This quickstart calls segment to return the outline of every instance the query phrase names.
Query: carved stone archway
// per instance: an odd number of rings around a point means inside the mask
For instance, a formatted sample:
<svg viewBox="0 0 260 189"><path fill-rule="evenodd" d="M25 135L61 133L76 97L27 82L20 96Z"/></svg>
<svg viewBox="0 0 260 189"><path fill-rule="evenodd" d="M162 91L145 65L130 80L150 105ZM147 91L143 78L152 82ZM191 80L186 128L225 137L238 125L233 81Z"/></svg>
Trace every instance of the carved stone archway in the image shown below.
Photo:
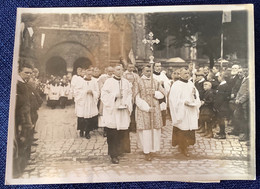
<svg viewBox="0 0 260 189"><path fill-rule="evenodd" d="M73 67L74 63L78 58L83 57L87 58L91 63L92 65L96 65L95 57L94 56L86 47L79 43L72 41L66 41L53 46L47 51L42 60L44 62L43 64L46 68L46 64L48 60L52 57L58 56L64 59L67 63L67 72L71 73L73 71Z"/></svg>
<svg viewBox="0 0 260 189"><path fill-rule="evenodd" d="M81 57L85 57L90 61L92 65L100 68L103 68L109 65L110 56L109 41L109 33L100 31L77 30L69 29L58 29L54 28L40 27L40 33L45 34L45 38L43 47L41 51L39 52L38 56L40 61L39 66L41 70L46 70L46 63L51 57L58 56L62 58L66 61L67 65L67 72L72 74L73 69L73 65L76 60Z"/></svg>
<svg viewBox="0 0 260 189"><path fill-rule="evenodd" d="M62 78L62 76L67 74L67 65L66 61L62 58L58 56L54 56L54 57L49 58L46 63L46 70L45 70L47 75L61 76Z"/></svg>
<svg viewBox="0 0 260 189"><path fill-rule="evenodd" d="M79 65L83 64L82 63L86 65L88 67L92 65L91 59L90 61L87 57L81 57L77 59L73 64L73 72L72 73L73 75L76 74L78 66Z"/></svg>

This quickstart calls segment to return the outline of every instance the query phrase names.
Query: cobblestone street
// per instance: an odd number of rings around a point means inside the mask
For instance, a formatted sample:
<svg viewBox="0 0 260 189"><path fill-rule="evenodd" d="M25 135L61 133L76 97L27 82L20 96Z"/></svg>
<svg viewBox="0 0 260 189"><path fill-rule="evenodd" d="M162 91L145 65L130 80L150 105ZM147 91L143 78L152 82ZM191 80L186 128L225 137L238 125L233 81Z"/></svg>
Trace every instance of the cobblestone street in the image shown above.
<svg viewBox="0 0 260 189"><path fill-rule="evenodd" d="M27 182L29 178L31 183L44 183L48 178L48 182L55 183L80 182L96 182L100 181L104 182L111 181L156 180L184 180L189 181L194 179L198 181L215 180L226 178L233 179L245 178L252 168L249 159L249 148L245 142L239 142L237 136L227 136L226 140L208 139L196 134L196 145L189 147L190 157L185 157L178 151L177 147L171 147L171 141L172 129L170 121L167 122L167 126L162 129L161 148L160 153L154 154L154 158L151 162L145 161L141 150L138 146L138 141L136 133L131 133L131 153L120 157L120 163L116 165L111 163L107 151L107 146L106 139L102 135L102 129L91 132L91 139L80 138L76 126L76 118L74 114L74 105L69 106L64 109L51 109L44 104L39 111L39 119L36 126L37 134L34 136L40 140L37 141L38 146L32 148L36 150L32 158L35 158L36 165L30 165L25 169L36 168L32 171L25 171L20 180Z"/></svg>

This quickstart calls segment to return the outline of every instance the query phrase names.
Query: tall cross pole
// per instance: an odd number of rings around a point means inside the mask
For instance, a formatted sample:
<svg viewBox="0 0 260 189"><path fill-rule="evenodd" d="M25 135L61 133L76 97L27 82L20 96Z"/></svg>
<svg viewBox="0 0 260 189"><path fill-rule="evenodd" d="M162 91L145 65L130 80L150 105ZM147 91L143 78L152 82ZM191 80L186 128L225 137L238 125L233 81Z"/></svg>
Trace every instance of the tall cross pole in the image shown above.
<svg viewBox="0 0 260 189"><path fill-rule="evenodd" d="M151 66L151 93L150 91L151 99L151 108L155 107L154 106L153 100L154 96L153 89L153 69L154 59L153 52L154 50L153 45L155 44L159 44L160 41L156 38L154 41L153 36L154 35L151 31L148 35L148 39L146 39L146 38L141 41L145 44L148 44L150 47L151 52L151 56L149 57L150 61L149 62ZM154 136L153 127L154 123L153 116L153 111L151 111L150 114L151 114L150 117L151 126L152 140L152 149L154 149Z"/></svg>

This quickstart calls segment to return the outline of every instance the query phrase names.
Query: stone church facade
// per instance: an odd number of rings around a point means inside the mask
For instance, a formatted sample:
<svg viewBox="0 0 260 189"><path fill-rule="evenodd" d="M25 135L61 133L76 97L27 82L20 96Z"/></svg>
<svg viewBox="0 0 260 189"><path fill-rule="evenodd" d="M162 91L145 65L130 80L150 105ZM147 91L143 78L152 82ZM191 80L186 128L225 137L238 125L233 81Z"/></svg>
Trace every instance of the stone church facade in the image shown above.
<svg viewBox="0 0 260 189"><path fill-rule="evenodd" d="M145 35L145 15L141 14L88 14L82 13L80 14L50 14L22 15L22 22L20 44L20 61L29 61L45 75L61 75L73 72L80 61L84 61L93 66L98 67L102 70L106 67L118 63L122 60L129 61L128 55L132 48L135 60L146 61L148 57L147 52L147 47L141 42Z"/></svg>

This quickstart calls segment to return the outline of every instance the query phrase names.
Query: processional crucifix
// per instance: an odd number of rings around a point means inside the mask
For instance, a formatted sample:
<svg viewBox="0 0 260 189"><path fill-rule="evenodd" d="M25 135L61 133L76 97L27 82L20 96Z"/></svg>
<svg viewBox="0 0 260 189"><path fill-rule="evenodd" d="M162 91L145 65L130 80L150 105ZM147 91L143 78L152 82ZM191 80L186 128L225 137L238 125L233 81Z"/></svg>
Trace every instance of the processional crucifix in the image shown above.
<svg viewBox="0 0 260 189"><path fill-rule="evenodd" d="M150 91L151 99L151 105L152 109L154 107L153 100L154 96L153 89L153 66L154 62L153 49L154 51L153 46L155 44L159 44L160 41L156 38L154 41L153 36L154 35L151 31L148 35L148 39L146 39L146 38L141 41L145 44L148 44L150 47L151 52L151 56L149 57L150 61L149 64L150 62L151 68L151 93ZM154 122L153 117L153 111L151 111L150 114L151 114L150 117L151 126L152 136L152 149L154 149L154 139L153 126Z"/></svg>

